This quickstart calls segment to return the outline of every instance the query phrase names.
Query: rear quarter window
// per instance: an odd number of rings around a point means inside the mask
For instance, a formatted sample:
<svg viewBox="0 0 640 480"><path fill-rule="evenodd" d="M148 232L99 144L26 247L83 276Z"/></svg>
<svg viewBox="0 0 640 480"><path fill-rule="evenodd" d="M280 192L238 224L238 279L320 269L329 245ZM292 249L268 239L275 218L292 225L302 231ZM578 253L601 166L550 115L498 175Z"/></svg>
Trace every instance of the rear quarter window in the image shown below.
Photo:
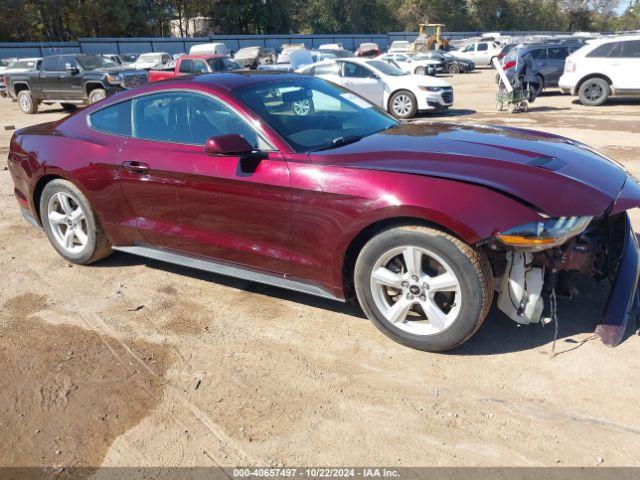
<svg viewBox="0 0 640 480"><path fill-rule="evenodd" d="M587 55L587 57L594 58L615 58L621 56L621 42L612 42L610 43L606 43L597 47Z"/></svg>
<svg viewBox="0 0 640 480"><path fill-rule="evenodd" d="M622 57L627 58L640 58L640 40L634 40L622 42Z"/></svg>
<svg viewBox="0 0 640 480"><path fill-rule="evenodd" d="M126 101L102 109L92 113L89 117L89 122L92 129L106 133L125 136L131 136L132 129L131 126L131 101Z"/></svg>

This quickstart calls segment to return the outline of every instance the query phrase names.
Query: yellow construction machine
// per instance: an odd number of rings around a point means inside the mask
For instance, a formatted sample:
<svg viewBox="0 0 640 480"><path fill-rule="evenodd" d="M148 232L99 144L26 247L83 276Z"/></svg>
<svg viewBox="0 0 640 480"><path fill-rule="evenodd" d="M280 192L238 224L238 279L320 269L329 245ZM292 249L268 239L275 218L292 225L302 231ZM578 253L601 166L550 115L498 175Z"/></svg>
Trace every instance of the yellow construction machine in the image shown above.
<svg viewBox="0 0 640 480"><path fill-rule="evenodd" d="M418 53L422 51L444 49L449 42L441 36L445 26L444 24L431 24L423 23L419 25L419 36L412 45L412 53Z"/></svg>

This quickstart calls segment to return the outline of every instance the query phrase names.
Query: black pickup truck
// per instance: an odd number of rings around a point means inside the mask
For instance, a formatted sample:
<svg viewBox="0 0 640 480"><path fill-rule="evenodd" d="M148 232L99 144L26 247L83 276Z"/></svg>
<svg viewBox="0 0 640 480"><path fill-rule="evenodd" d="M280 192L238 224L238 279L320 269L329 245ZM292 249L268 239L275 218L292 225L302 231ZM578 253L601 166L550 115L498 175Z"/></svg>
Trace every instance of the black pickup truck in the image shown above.
<svg viewBox="0 0 640 480"><path fill-rule="evenodd" d="M147 83L147 71L126 69L100 55L71 54L73 55L56 55L44 57L40 71L10 74L5 77L5 81L9 95L18 101L21 110L25 113L32 114L37 112L40 103L48 104L61 103L64 109L73 110L80 104L90 104L102 100L108 95Z"/></svg>

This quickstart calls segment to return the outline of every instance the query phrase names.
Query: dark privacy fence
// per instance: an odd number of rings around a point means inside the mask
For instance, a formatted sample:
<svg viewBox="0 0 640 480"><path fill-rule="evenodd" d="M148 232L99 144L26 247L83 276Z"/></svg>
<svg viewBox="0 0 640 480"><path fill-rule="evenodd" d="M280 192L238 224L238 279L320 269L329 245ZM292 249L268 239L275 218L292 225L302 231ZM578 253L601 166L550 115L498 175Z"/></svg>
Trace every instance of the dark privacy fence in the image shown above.
<svg viewBox="0 0 640 480"><path fill-rule="evenodd" d="M12 42L0 43L0 58L9 58L42 57L54 54L69 53L129 53L166 52L171 54L187 52L191 46L203 43L218 42L226 44L229 50L236 51L240 48L250 46L264 46L270 48L280 48L281 44L296 43L304 43L309 49L328 43L342 43L345 49L355 50L361 43L374 42L385 48L392 42L398 40L406 40L413 41L417 36L417 32L390 32L385 34L330 35L240 35L179 38L83 38L73 42L36 42L22 43ZM445 37L452 39L461 39L481 35L482 32L446 32ZM520 35L553 34L562 32L501 32L506 35Z"/></svg>

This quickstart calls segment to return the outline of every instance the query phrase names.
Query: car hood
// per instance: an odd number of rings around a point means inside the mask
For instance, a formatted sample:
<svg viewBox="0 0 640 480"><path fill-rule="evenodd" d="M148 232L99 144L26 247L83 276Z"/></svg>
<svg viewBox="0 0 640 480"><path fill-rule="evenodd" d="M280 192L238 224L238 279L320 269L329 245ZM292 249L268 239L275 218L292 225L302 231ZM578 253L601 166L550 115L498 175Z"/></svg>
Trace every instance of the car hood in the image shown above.
<svg viewBox="0 0 640 480"><path fill-rule="evenodd" d="M407 74L409 75L397 76L385 76L386 83L393 86L393 88L404 88L411 89L418 86L441 87L452 87L449 83L442 79L434 76L427 75L423 75Z"/></svg>
<svg viewBox="0 0 640 480"><path fill-rule="evenodd" d="M625 183L628 175L622 167L586 146L565 138L545 133L512 128L441 123L418 122L401 124L390 129L364 138L357 142L340 148L311 153L314 162L340 166L445 178L479 185L496 190L529 205L542 213L553 216L566 216L581 215L598 216L610 208ZM640 189L634 189L635 201L640 202Z"/></svg>

